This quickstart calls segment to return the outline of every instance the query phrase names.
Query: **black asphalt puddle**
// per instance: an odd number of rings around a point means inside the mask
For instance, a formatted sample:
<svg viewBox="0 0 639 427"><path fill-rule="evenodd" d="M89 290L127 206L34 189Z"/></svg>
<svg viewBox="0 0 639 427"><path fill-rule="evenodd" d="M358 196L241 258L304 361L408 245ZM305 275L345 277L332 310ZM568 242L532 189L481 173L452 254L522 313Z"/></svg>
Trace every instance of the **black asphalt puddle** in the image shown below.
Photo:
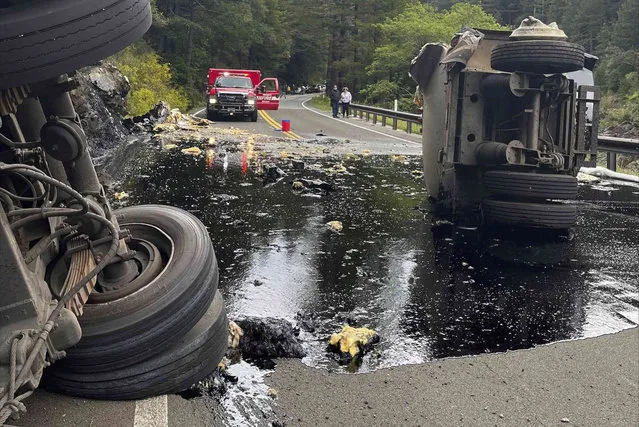
<svg viewBox="0 0 639 427"><path fill-rule="evenodd" d="M220 284L231 319L243 316L283 317L299 325L309 355L303 361L310 365L343 370L326 350L327 338L346 324L370 327L381 335L381 342L365 357L360 372L442 358L527 348L557 341L596 336L636 326L639 321L638 271L639 247L639 186L609 182L580 185L578 226L565 235L546 235L516 230L490 233L455 229L447 224L436 224L429 213L415 208L425 205L426 196L420 179L411 172L422 167L420 158L382 156L341 159L306 160L306 166L317 164L316 169L295 172L289 161L279 160L278 165L289 175L266 188L242 153L186 155L179 150L165 151L152 150L138 155L122 188L130 195L125 204L161 203L177 206L196 214L209 228L220 266ZM325 195L296 193L290 184L295 176L324 179L338 189ZM342 221L342 232L336 232L326 225L330 221ZM342 162L347 171L328 176L321 169L340 170Z"/></svg>

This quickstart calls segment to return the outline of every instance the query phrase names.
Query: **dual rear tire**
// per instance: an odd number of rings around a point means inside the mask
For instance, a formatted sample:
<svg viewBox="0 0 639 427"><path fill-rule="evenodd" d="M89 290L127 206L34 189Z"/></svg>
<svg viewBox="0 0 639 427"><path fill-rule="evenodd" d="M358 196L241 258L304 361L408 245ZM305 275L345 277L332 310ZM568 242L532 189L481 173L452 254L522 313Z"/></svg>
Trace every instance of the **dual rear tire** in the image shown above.
<svg viewBox="0 0 639 427"><path fill-rule="evenodd" d="M148 284L127 288L128 284L121 284L115 298L98 298L85 305L83 314L79 319L83 332L82 341L67 351L67 357L52 365L45 373L44 387L54 391L84 397L103 399L136 399L163 393L182 391L211 372L223 357L227 342L227 322L222 298L217 290L218 274L216 258L205 226L191 214L176 208L157 205L127 207L115 213L121 227L130 230L134 241L143 242L158 249L162 264L158 273L148 278ZM100 296L108 296L112 291L102 290L99 281L95 291Z"/></svg>
<svg viewBox="0 0 639 427"><path fill-rule="evenodd" d="M481 211L485 222L489 224L495 224L550 229L567 229L573 227L576 221L576 206L564 201L576 200L578 184L576 178L568 175L550 174L540 174L505 171L489 171L484 175L483 184L488 197L482 201Z"/></svg>
<svg viewBox="0 0 639 427"><path fill-rule="evenodd" d="M483 182L487 197L482 203L481 210L485 223L551 229L569 229L576 223L576 205L563 202L577 199L577 180L574 176L555 174L527 173L508 171L489 171L484 175ZM546 74L556 74L582 70L585 62L585 52L582 46L564 41L554 40L521 40L507 42L493 48L491 55L491 68L501 71Z"/></svg>

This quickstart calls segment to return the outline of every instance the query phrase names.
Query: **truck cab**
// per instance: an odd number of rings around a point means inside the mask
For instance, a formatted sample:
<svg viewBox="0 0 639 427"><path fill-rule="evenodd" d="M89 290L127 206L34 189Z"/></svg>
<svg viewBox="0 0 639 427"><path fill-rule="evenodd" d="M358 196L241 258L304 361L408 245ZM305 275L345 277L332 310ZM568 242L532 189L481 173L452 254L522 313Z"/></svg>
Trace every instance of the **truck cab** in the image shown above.
<svg viewBox="0 0 639 427"><path fill-rule="evenodd" d="M220 117L241 117L256 122L258 117L258 110L277 110L279 106L279 84L276 78L261 78L260 70L209 69L208 75L207 98L207 118L214 121Z"/></svg>

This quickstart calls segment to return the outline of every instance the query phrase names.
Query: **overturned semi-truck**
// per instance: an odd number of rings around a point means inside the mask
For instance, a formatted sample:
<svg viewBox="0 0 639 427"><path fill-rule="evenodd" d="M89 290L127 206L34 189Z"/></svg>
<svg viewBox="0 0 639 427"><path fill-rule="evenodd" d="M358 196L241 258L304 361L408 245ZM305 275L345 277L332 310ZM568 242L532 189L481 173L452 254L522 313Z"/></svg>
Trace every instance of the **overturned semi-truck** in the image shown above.
<svg viewBox="0 0 639 427"><path fill-rule="evenodd" d="M577 197L577 174L581 166L592 164L596 160L599 92L593 83L593 69L597 58L585 53L581 46L568 42L564 33L553 24L547 25L529 16L516 31L503 31L464 29L454 37L450 46L442 44L427 44L413 61L410 74L418 84L424 99L423 122L423 156L425 183L436 214L450 216L455 222L469 225L494 224L553 229L569 229L576 223L576 206L571 201Z"/></svg>

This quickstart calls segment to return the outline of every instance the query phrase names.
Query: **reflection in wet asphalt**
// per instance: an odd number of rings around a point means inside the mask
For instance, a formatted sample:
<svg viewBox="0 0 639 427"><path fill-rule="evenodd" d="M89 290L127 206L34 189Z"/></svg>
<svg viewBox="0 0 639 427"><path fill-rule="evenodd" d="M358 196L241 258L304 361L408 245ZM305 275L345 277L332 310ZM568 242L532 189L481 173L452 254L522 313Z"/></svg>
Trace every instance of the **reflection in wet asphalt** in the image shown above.
<svg viewBox="0 0 639 427"><path fill-rule="evenodd" d="M435 227L429 213L416 209L427 198L420 180L410 172L421 167L421 158L409 157L405 163L384 155L343 161L348 173L329 176L320 171L300 171L302 177L323 179L337 186L338 190L323 196L295 193L290 185L295 173L284 161L279 164L290 175L268 188L252 170L220 156L189 157L177 151L152 152L148 157L141 156L123 188L132 195L126 204L157 203L176 205L196 214L209 228L219 262L220 283L231 318L245 316L283 317L298 323L309 352L306 363L340 369L325 350L328 336L346 323L374 328L382 338L374 353L365 359L360 371L439 358L526 348L555 341L599 335L631 327L638 323L639 187L608 183L580 186L578 227L570 234L552 236L512 231L479 234L476 230L455 230L445 224ZM339 234L325 224L338 219L345 226ZM322 159L307 162L331 166L339 160Z"/></svg>

